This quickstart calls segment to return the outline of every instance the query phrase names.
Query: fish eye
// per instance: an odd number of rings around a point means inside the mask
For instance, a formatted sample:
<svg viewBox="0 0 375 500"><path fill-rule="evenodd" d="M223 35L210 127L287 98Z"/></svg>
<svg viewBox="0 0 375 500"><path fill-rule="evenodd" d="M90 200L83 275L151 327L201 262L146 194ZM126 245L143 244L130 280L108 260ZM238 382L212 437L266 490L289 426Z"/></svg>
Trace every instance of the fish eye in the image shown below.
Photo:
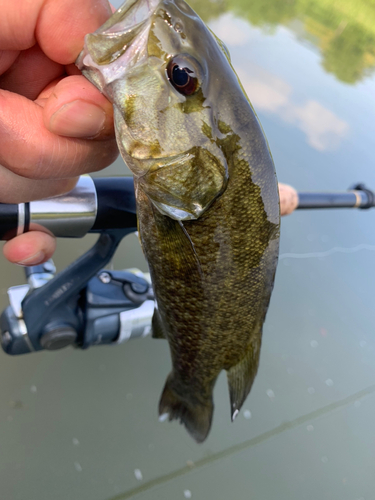
<svg viewBox="0 0 375 500"><path fill-rule="evenodd" d="M175 89L181 94L186 96L194 94L200 86L200 78L198 66L198 62L189 57L183 56L174 56L169 62L166 69L168 78Z"/></svg>

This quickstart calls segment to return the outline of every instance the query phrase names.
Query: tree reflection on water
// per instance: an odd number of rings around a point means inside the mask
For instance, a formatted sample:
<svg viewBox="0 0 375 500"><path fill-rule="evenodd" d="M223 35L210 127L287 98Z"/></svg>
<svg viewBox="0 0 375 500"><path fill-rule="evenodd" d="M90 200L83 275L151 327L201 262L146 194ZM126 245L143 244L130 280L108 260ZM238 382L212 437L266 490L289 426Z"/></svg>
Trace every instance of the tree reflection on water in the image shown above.
<svg viewBox="0 0 375 500"><path fill-rule="evenodd" d="M375 68L375 0L250 0L189 0L192 7L207 22L217 17L221 14L229 11L254 25L269 30L275 29L279 25L284 25L293 31L297 31L298 35L307 39L318 48L322 56L322 65L326 71L335 75L339 80L348 84L353 84L362 80L372 74Z"/></svg>

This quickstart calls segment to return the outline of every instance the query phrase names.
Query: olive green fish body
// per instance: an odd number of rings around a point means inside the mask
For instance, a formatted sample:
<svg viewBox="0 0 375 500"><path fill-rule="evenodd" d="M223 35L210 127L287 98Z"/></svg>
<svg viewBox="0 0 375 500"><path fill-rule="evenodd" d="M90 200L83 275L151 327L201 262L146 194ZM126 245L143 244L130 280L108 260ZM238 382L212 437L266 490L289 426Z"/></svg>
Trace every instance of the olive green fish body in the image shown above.
<svg viewBox="0 0 375 500"><path fill-rule="evenodd" d="M156 300L153 328L154 337L166 337L170 347L173 366L160 400L159 413L162 418L180 419L198 443L205 439L211 426L213 407L212 394L216 379L222 370L227 371L233 420L250 390L258 367L262 329L272 289L277 262L279 234L279 211L276 175L266 140L254 112L230 63L227 50L183 0L128 0L101 29L86 38L86 45L77 63L84 73L114 104L116 134L122 156L134 173L140 238L150 269Z"/></svg>
<svg viewBox="0 0 375 500"><path fill-rule="evenodd" d="M260 187L253 183L249 158L235 151L232 156L233 168L225 192L197 221L179 222L159 213L153 206L139 185L137 191L138 213L142 245L149 265L158 305L157 314L164 334L169 342L172 358L173 370L168 380L160 406L160 414L181 419L198 442L204 440L209 430L212 416L212 391L219 373L224 369L229 371L229 386L231 398L231 417L236 416L251 387L258 367L262 328L272 289L278 253L278 225L268 220ZM272 168L264 141L258 146L263 150L264 164L257 167Z"/></svg>

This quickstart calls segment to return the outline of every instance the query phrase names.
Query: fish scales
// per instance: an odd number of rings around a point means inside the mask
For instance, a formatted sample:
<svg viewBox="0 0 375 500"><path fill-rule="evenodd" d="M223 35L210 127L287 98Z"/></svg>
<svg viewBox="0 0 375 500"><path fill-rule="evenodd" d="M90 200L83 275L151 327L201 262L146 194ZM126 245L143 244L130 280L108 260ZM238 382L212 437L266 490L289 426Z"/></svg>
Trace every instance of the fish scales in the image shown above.
<svg viewBox="0 0 375 500"><path fill-rule="evenodd" d="M279 212L277 182L273 163L263 131L230 63L227 50L183 0L133 0L127 2L105 25L87 38L77 64L83 72L114 103L116 135L122 156L134 173L140 240L149 266L156 298L156 308L153 319L153 336L167 338L171 352L172 370L167 379L159 404L159 414L182 422L198 443L205 440L211 427L213 408L213 389L220 371L227 370L232 420L236 416L251 388L258 367L263 325L271 294L277 264L279 235Z"/></svg>

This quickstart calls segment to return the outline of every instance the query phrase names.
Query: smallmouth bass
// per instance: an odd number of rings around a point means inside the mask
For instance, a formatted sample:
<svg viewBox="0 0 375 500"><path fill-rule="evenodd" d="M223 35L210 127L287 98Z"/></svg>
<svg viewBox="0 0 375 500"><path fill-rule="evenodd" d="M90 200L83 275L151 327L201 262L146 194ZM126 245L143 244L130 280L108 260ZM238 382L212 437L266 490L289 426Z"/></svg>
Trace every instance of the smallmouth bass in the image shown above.
<svg viewBox="0 0 375 500"><path fill-rule="evenodd" d="M160 399L159 412L160 418L179 419L198 443L204 441L210 430L213 412L213 388L220 372L226 369L229 387L231 418L235 418L250 390L258 367L263 324L272 291L278 256L279 234L279 206L276 174L266 139L249 101L232 67L227 49L183 0L129 0L96 32L86 36L84 49L76 62L84 75L104 93L114 106L116 136L122 157L134 174L140 239L149 266L156 298L156 307L153 319L153 336L168 339L173 366Z"/></svg>

